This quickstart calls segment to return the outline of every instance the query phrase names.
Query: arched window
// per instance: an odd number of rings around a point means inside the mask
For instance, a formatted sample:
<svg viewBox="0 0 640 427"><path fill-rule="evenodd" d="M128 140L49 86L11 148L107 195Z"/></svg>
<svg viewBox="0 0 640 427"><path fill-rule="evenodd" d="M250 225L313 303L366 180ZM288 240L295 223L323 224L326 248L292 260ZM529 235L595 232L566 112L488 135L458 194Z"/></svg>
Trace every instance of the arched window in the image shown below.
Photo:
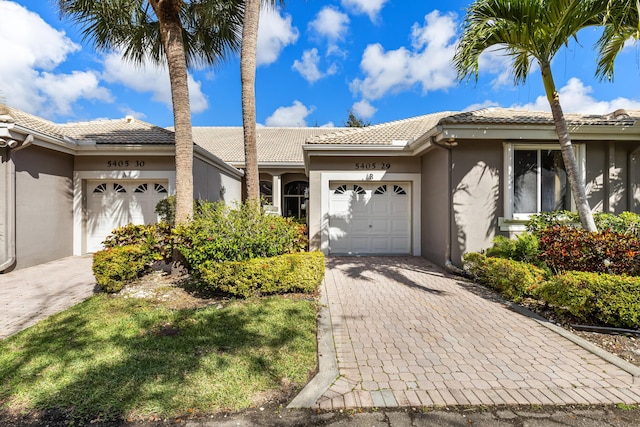
<svg viewBox="0 0 640 427"><path fill-rule="evenodd" d="M306 217L306 202L305 195L308 190L308 182L304 181L294 181L284 185L284 205L282 214L287 217L304 218Z"/></svg>

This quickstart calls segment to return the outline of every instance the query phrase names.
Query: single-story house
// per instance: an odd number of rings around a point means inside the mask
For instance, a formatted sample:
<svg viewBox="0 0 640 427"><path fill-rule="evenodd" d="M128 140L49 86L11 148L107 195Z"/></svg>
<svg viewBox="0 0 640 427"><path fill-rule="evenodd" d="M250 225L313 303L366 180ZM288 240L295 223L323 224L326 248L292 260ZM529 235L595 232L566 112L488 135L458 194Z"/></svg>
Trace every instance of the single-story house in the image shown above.
<svg viewBox="0 0 640 427"><path fill-rule="evenodd" d="M306 172L309 177L309 229L311 246L329 254L408 254L425 257L441 265L460 265L463 253L489 248L496 234L511 235L524 229L524 223L531 214L543 211L574 208L551 113L489 108L476 111L459 113L442 112L363 128L351 128L310 138L304 146ZM566 118L592 210L606 212L640 211L640 111L618 111L607 115L566 114Z"/></svg>
<svg viewBox="0 0 640 427"><path fill-rule="evenodd" d="M175 145L173 132L130 117L117 120L101 120L79 123L57 124L13 108L0 107L0 219L0 272L31 266L68 256L90 253L101 248L101 243L113 228L130 223L152 223L157 221L155 206L158 201L175 192ZM194 198L235 202L241 200L242 172L200 147L194 145Z"/></svg>
<svg viewBox="0 0 640 427"><path fill-rule="evenodd" d="M297 218L306 218L307 214L306 203L308 196L308 178L305 172L304 156L302 147L307 139L326 134L332 133L341 128L311 127L257 127L256 132L256 140L259 168L260 191L262 199L269 204L274 213ZM193 136L195 143L204 148L236 168L245 170L244 141L243 127L193 127Z"/></svg>
<svg viewBox="0 0 640 427"><path fill-rule="evenodd" d="M387 254L422 256L440 265L460 265L463 253L490 248L495 235L513 235L523 230L528 216L545 210L574 209L551 113L490 108L469 112L442 112L361 128L257 128L257 143L262 195L279 214L307 218L311 249L319 249L329 255L364 255ZM155 198L148 205L174 190L173 132L131 118L59 125L12 109L8 119L0 119L0 176L7 178L0 187L0 217L0 264L12 253L25 261L14 261L13 269L73 254L92 252L112 226L127 221L146 222L152 215L121 213L145 204L136 194L151 191ZM566 117L591 207L595 211L618 213L625 211L640 212L640 111L619 111L606 115L567 114ZM240 200L244 153L242 127L194 127L194 181L196 198Z"/></svg>

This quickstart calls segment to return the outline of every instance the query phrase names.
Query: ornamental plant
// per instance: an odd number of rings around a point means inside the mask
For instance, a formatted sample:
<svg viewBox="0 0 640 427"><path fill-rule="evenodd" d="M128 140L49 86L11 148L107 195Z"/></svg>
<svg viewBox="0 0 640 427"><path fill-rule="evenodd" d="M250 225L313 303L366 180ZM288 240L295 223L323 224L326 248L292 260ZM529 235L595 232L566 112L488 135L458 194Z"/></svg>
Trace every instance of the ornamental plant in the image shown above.
<svg viewBox="0 0 640 427"><path fill-rule="evenodd" d="M106 292L111 293L120 291L124 285L134 280L142 275L145 270L146 266L150 260L147 251L139 245L125 245L106 249L95 253L93 257L93 262L92 269L98 285Z"/></svg>
<svg viewBox="0 0 640 427"><path fill-rule="evenodd" d="M480 253L469 253L464 255L464 269L478 282L486 284L497 291L510 300L517 302L528 296L535 296L540 286L544 283L545 277L545 271L531 264L504 258L490 257Z"/></svg>
<svg viewBox="0 0 640 427"><path fill-rule="evenodd" d="M148 225L138 225L130 224L114 229L110 235L102 243L105 248L112 248L133 245L138 245L145 253L148 258L153 261L158 261L163 260L168 262L172 259L173 239L172 228L167 222L161 222L160 223Z"/></svg>
<svg viewBox="0 0 640 427"><path fill-rule="evenodd" d="M200 266L206 262L240 261L258 258L265 258L303 250L306 245L306 229L290 219L268 214L256 201L248 201L233 208L226 205L222 202L205 202L201 204L193 221L185 226L179 226L176 230L176 245L194 273L198 272Z"/></svg>
<svg viewBox="0 0 640 427"><path fill-rule="evenodd" d="M607 229L596 233L588 232L582 229L565 226L556 226L539 231L539 242L540 256L545 263L556 273L568 271L580 271L632 275L638 275L639 271L638 258L640 251L640 242L636 236L614 232Z"/></svg>
<svg viewBox="0 0 640 427"><path fill-rule="evenodd" d="M324 276L325 267L323 254L319 251L311 252L286 254L268 258L258 258L242 261L206 262L199 267L200 288L208 292L223 292L230 295L247 298L249 297L293 292L312 293L317 290Z"/></svg>
<svg viewBox="0 0 640 427"><path fill-rule="evenodd" d="M540 293L546 302L553 305L558 309L567 311L584 321L589 321L611 326L636 329L640 327L640 278L599 273L578 272L572 271L553 277L542 289Z"/></svg>

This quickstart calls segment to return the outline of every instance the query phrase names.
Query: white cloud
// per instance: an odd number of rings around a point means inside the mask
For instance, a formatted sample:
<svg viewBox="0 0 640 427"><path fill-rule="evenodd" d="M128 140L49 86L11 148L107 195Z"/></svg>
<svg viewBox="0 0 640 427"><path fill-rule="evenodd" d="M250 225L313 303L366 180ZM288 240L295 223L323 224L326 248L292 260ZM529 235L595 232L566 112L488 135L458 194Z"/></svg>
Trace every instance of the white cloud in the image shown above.
<svg viewBox="0 0 640 427"><path fill-rule="evenodd" d="M360 93L365 99L372 100L378 99L390 92L397 92L408 89L417 84L421 86L424 94L431 90L444 89L454 86L456 81L456 73L450 63L455 50L455 42L456 30L455 14L442 15L436 10L425 16L425 22L422 27L416 23L412 28L412 50L403 47L386 52L380 43L367 46L363 55L360 66L362 71L367 75L364 79L354 79L351 83L351 89L354 94Z"/></svg>
<svg viewBox="0 0 640 427"><path fill-rule="evenodd" d="M143 113L132 109L127 107L122 107L118 109L125 117L127 116L131 116L135 118L140 120L144 120L148 117Z"/></svg>
<svg viewBox="0 0 640 427"><path fill-rule="evenodd" d="M324 76L320 71L318 67L319 60L318 51L315 47L313 49L303 51L302 61L295 60L292 68L296 70L308 81L312 83L318 80Z"/></svg>
<svg viewBox="0 0 640 427"><path fill-rule="evenodd" d="M331 128L335 127L334 123L331 121L328 122L320 126L322 128Z"/></svg>
<svg viewBox="0 0 640 427"><path fill-rule="evenodd" d="M286 107L280 107L275 110L273 114L266 119L266 126L277 127L279 126L284 127L303 127L307 126L306 117L314 111L314 107L308 108L298 100L294 100L293 105Z"/></svg>
<svg viewBox="0 0 640 427"><path fill-rule="evenodd" d="M496 102L490 100L486 100L486 101L479 103L472 104L464 108L462 111L473 111L482 109L487 108L496 107L500 107L500 104Z"/></svg>
<svg viewBox="0 0 640 427"><path fill-rule="evenodd" d="M353 104L352 111L356 116L364 119L368 119L372 117L375 113L378 110L373 106L366 100L362 100Z"/></svg>
<svg viewBox="0 0 640 427"><path fill-rule="evenodd" d="M76 71L69 74L55 73L56 68L65 61L69 55L80 50L80 46L68 38L63 31L59 31L47 24L40 16L13 2L0 0L0 58L0 75L2 79L0 89L7 103L13 106L32 113L52 117L56 115L67 115L72 113L72 103L82 98L112 101L108 90L100 86L97 73L93 71Z"/></svg>
<svg viewBox="0 0 640 427"><path fill-rule="evenodd" d="M34 86L43 94L48 98L53 105L52 107L43 107L41 112L46 115L59 115L68 116L73 114L72 104L80 98L99 100L110 103L113 99L110 93L107 89L99 87L99 80L96 72L85 72L75 71L70 74L55 74L47 72L43 72L39 78L34 82Z"/></svg>
<svg viewBox="0 0 640 427"><path fill-rule="evenodd" d="M621 97L609 101L597 100L590 95L593 91L592 86L585 86L580 79L573 77L568 81L566 85L559 90L560 102L564 112L569 113L600 114L606 114L621 108L633 110L640 110L640 101ZM526 104L516 104L511 107L514 108L536 111L550 111L550 107L546 96L542 95L537 98L535 102Z"/></svg>
<svg viewBox="0 0 640 427"><path fill-rule="evenodd" d="M123 60L120 54L116 53L112 53L105 56L103 61L104 69L102 77L109 83L119 83L140 93L150 92L154 101L163 103L170 109L172 109L171 91L167 67L154 64L149 62L144 65L139 65ZM197 81L189 74L188 81L190 100L190 105L192 113L198 113L208 109L208 101L206 96L201 89L201 83Z"/></svg>
<svg viewBox="0 0 640 427"><path fill-rule="evenodd" d="M344 14L334 7L330 6L325 6L317 15L315 19L308 24L309 28L314 31L315 35L327 39L332 44L339 40L343 40L348 30L348 26L350 21L348 15Z"/></svg>
<svg viewBox="0 0 640 427"><path fill-rule="evenodd" d="M342 0L342 6L348 9L353 13L358 14L364 14L368 15L372 22L377 21L379 12L387 1L388 0Z"/></svg>
<svg viewBox="0 0 640 427"><path fill-rule="evenodd" d="M299 72L309 83L313 83L318 80L328 75L336 74L337 70L337 64L332 64L325 73L321 72L318 66L320 61L317 48L313 48L303 52L302 60L295 60L292 68Z"/></svg>
<svg viewBox="0 0 640 427"><path fill-rule="evenodd" d="M292 26L292 17L289 15L281 16L278 10L271 8L263 8L261 12L258 34L257 49L257 65L267 65L276 61L281 51L287 46L296 42L299 35L298 29Z"/></svg>

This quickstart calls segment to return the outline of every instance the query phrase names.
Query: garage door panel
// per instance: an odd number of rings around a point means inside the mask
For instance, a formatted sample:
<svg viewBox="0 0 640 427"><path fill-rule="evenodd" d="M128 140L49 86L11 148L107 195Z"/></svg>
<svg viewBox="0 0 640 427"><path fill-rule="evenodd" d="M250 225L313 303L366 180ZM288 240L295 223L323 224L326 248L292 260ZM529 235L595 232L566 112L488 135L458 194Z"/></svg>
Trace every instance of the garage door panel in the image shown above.
<svg viewBox="0 0 640 427"><path fill-rule="evenodd" d="M360 184L338 183L332 183L329 204L329 241L330 253L341 254L391 254L410 254L411 238L411 205L410 186L406 183L397 184L393 183L364 183ZM334 227L341 229L344 234L337 237Z"/></svg>
<svg viewBox="0 0 640 427"><path fill-rule="evenodd" d="M376 253L389 253L389 241L388 237L372 237L371 240L371 246L375 254Z"/></svg>
<svg viewBox="0 0 640 427"><path fill-rule="evenodd" d="M370 223L368 219L352 218L350 230L353 235L356 236L364 234L368 234L370 231L370 226L369 228Z"/></svg>
<svg viewBox="0 0 640 427"><path fill-rule="evenodd" d="M371 213L374 215L389 215L391 207L390 206L389 199L385 197L373 196L371 200Z"/></svg>
<svg viewBox="0 0 640 427"><path fill-rule="evenodd" d="M410 225L407 220L401 219L390 219L391 228L390 232L394 235L405 237L410 234Z"/></svg>
<svg viewBox="0 0 640 427"><path fill-rule="evenodd" d="M339 197L337 196L332 199L332 203L331 205L329 215L334 214L339 212L341 213L348 212L350 203L348 196Z"/></svg>
<svg viewBox="0 0 640 427"><path fill-rule="evenodd" d="M410 205L409 201L404 198L401 199L397 198L393 198L390 203L390 216L406 216L407 211L410 209Z"/></svg>
<svg viewBox="0 0 640 427"><path fill-rule="evenodd" d="M155 206L159 201L167 196L166 182L140 181L121 181L88 181L87 186L87 192L86 251L93 252L102 249L102 241L116 228L130 223L139 224L150 224L158 222L158 216L155 212Z"/></svg>
<svg viewBox="0 0 640 427"><path fill-rule="evenodd" d="M352 253L357 254L368 253L370 245L370 237L353 237L349 240L351 240L350 250L347 251L347 253Z"/></svg>
<svg viewBox="0 0 640 427"><path fill-rule="evenodd" d="M392 231L390 227L390 223L388 219L384 218L373 218L371 221L371 232L377 234L383 234L387 235Z"/></svg>

